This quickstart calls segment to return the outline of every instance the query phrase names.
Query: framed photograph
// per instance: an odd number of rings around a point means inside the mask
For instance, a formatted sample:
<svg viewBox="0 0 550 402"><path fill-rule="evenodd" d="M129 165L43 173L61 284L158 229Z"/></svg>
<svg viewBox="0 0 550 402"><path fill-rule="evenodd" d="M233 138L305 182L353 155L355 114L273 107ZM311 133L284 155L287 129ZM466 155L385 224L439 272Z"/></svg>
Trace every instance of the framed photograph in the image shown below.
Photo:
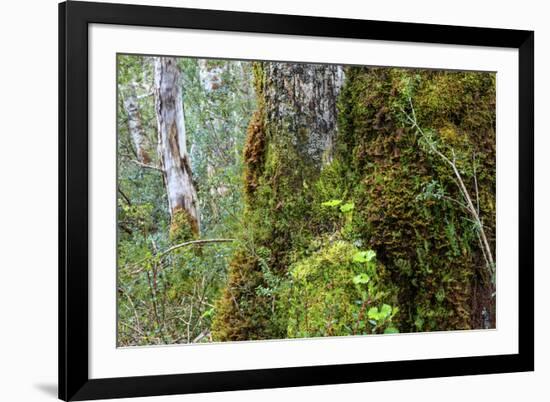
<svg viewBox="0 0 550 402"><path fill-rule="evenodd" d="M65 401L527 371L534 370L534 171L534 32L527 31L69 1L59 5L59 236L59 397Z"/></svg>

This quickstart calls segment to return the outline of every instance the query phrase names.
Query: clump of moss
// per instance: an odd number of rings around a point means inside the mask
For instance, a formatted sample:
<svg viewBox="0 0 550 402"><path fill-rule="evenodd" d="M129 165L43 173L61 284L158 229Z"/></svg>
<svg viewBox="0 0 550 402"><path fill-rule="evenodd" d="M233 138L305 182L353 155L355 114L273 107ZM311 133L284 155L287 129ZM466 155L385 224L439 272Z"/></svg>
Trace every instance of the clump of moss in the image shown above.
<svg viewBox="0 0 550 402"><path fill-rule="evenodd" d="M197 221L190 216L189 213L182 208L174 210L172 214L169 232L169 237L172 242L184 242L192 239L197 237L199 233L199 229Z"/></svg>
<svg viewBox="0 0 550 402"><path fill-rule="evenodd" d="M228 282L221 298L216 304L212 328L213 340L218 341L232 341L281 338L284 334L274 320L272 299L259 293L258 289L266 284L257 258L251 257L247 251L239 250L233 258L230 265Z"/></svg>
<svg viewBox="0 0 550 402"><path fill-rule="evenodd" d="M245 147L244 150L244 160L246 165L244 183L245 194L250 198L259 185L259 181L262 171L265 152L265 131L263 125L263 116L261 111L256 111L253 116L248 127Z"/></svg>
<svg viewBox="0 0 550 402"><path fill-rule="evenodd" d="M313 254L294 263L290 268L291 282L289 286L288 304L289 314L287 332L288 337L335 336L381 332L395 319L398 309L391 306L396 304L395 291L389 282L385 283L381 280L385 275L385 268L375 262L375 253L371 251L362 251L349 242L338 240L331 243L325 244ZM385 305L391 308L387 316L377 322L371 319L369 323L368 313Z"/></svg>

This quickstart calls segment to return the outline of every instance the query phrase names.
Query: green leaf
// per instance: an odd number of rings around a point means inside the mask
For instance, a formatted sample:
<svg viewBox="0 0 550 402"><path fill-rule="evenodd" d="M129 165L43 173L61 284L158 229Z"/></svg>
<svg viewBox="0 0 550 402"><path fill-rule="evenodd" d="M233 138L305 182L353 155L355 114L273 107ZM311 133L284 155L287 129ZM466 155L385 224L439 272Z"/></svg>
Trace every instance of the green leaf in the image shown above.
<svg viewBox="0 0 550 402"><path fill-rule="evenodd" d="M441 288L436 292L435 296L437 301L441 303L442 302L445 300L445 290L442 288Z"/></svg>
<svg viewBox="0 0 550 402"><path fill-rule="evenodd" d="M340 206L340 211L344 213L347 213L353 210L354 208L354 203L352 202L348 203L347 203Z"/></svg>
<svg viewBox="0 0 550 402"><path fill-rule="evenodd" d="M380 310L380 314L379 314L381 318L386 318L391 314L392 308L391 306L387 304L383 304Z"/></svg>
<svg viewBox="0 0 550 402"><path fill-rule="evenodd" d="M353 277L353 283L357 285L358 284L364 284L368 283L370 279L368 275L364 273L361 273Z"/></svg>
<svg viewBox="0 0 550 402"><path fill-rule="evenodd" d="M399 330L397 328L393 327L389 327L384 330L384 334L392 334L399 333Z"/></svg>
<svg viewBox="0 0 550 402"><path fill-rule="evenodd" d="M322 203L321 205L327 207L335 207L341 204L342 202L342 200L335 199L333 200L327 201Z"/></svg>
<svg viewBox="0 0 550 402"><path fill-rule="evenodd" d="M374 320L378 320L379 318L379 314L378 309L377 307L373 307L369 309L367 313L368 318Z"/></svg>
<svg viewBox="0 0 550 402"><path fill-rule="evenodd" d="M369 262L376 256L376 253L372 250L368 250L366 251L362 251L355 253L353 257L353 261L356 262L362 263Z"/></svg>

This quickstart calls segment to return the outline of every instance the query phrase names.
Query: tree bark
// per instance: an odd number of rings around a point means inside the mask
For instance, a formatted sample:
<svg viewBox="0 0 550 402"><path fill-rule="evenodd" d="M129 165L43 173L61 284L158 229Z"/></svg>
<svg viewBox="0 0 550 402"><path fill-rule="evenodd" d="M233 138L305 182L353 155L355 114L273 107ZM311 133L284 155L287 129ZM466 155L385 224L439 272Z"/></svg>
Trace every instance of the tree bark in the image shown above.
<svg viewBox="0 0 550 402"><path fill-rule="evenodd" d="M130 84L125 97L124 95L124 106L128 119L128 128L136 154L138 161L144 164L149 164L151 160L147 150L147 139L142 124L136 92L134 84Z"/></svg>
<svg viewBox="0 0 550 402"><path fill-rule="evenodd" d="M155 68L154 87L158 128L158 150L164 175L164 181L166 186L171 222L170 234L173 239L183 240L200 235L200 222L197 193L192 177L191 166L186 146L186 139L185 122L179 69L175 58L167 57L156 57L155 62Z"/></svg>
<svg viewBox="0 0 550 402"><path fill-rule="evenodd" d="M201 59L198 61L199 67L199 75L201 83L206 92L211 92L209 91L215 90L222 86L222 76L227 67L227 63L220 64L218 60L214 66L208 59Z"/></svg>
<svg viewBox="0 0 550 402"><path fill-rule="evenodd" d="M264 96L266 109L266 121L270 124L291 133L290 141L300 155L319 169L332 160L336 132L337 114L337 99L343 80L343 71L342 66L315 64L275 63L266 63L265 70Z"/></svg>
<svg viewBox="0 0 550 402"><path fill-rule="evenodd" d="M217 306L217 312L212 331L214 340L241 340L286 338L286 308L280 308L275 296L259 294L258 289L269 289L275 277L284 278L291 262L291 251L296 244L302 242L302 230L298 229L296 218L309 223L311 216L312 191L308 190L319 178L324 166L332 160L337 129L337 100L343 79L343 70L340 66L286 63L256 63L254 67L255 83L258 101L258 108L250 122L244 153L246 167L245 178L246 204L245 221L248 225L246 247L237 250L229 267L228 282L223 295Z"/></svg>

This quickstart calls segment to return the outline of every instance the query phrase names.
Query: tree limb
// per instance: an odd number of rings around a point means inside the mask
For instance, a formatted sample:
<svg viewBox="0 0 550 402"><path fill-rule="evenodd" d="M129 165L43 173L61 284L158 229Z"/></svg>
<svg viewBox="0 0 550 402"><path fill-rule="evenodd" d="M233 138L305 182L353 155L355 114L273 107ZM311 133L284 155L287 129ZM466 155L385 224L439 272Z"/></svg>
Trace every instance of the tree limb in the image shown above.
<svg viewBox="0 0 550 402"><path fill-rule="evenodd" d="M137 160L131 159L129 159L129 161L141 167L150 169L155 170L160 172L164 172L165 171L161 168L156 166L143 163Z"/></svg>
<svg viewBox="0 0 550 402"><path fill-rule="evenodd" d="M237 239L223 238L218 239L207 239L195 240L189 241L174 245L163 251L154 255L155 256L145 258L132 265L135 267L142 263L150 258L161 258L175 250L185 247L193 245L207 244L212 243L224 243L233 242ZM140 268L130 273L135 274L142 272L144 268Z"/></svg>
<svg viewBox="0 0 550 402"><path fill-rule="evenodd" d="M156 255L155 256L160 258L169 253L177 249L188 246L192 245L212 243L222 243L231 242L235 241L235 239L223 238L219 239L206 239L189 241L172 246L171 247Z"/></svg>

